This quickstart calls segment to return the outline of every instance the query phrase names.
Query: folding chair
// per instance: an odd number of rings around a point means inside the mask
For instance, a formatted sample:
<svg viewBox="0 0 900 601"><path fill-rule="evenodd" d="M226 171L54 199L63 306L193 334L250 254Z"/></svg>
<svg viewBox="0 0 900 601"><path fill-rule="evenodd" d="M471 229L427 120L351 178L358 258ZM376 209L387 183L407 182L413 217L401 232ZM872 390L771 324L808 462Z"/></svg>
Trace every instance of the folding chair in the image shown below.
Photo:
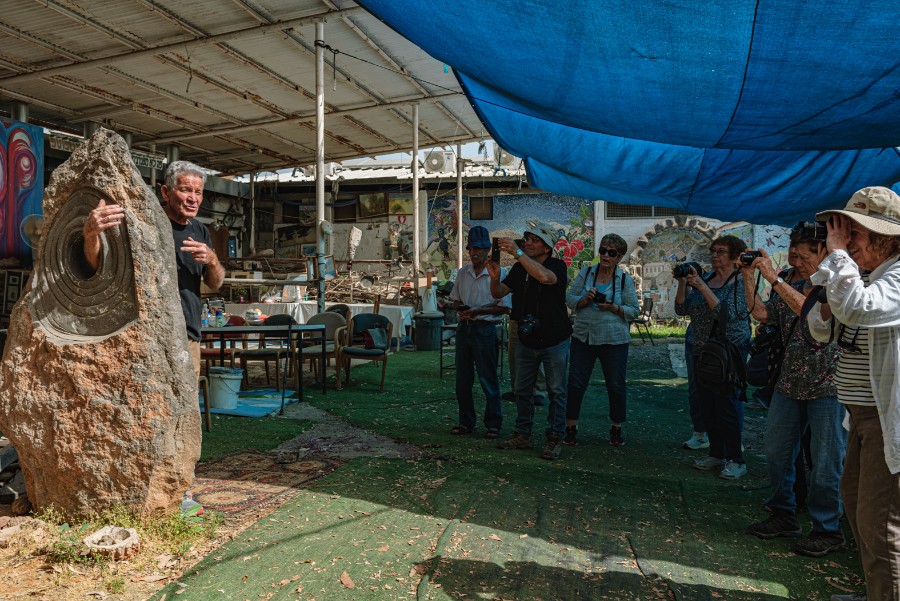
<svg viewBox="0 0 900 601"><path fill-rule="evenodd" d="M635 325L643 344L645 343L644 334L641 329L643 327L646 334L652 345L655 346L655 344L649 330L649 327L652 323L652 316L651 314L654 302L652 298L648 298L643 301L641 313L630 323Z"/></svg>

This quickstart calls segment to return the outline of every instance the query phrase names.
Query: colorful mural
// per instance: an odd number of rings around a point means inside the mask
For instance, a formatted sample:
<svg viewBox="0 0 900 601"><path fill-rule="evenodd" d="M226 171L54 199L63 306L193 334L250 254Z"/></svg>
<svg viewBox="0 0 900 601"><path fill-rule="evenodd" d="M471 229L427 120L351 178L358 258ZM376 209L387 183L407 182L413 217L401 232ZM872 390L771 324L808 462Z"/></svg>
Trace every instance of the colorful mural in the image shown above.
<svg viewBox="0 0 900 601"><path fill-rule="evenodd" d="M34 224L41 213L41 203L43 188L43 132L42 128L14 121L0 120L0 215L0 258L16 257L24 266L32 265L32 249L26 236L35 234Z"/></svg>
<svg viewBox="0 0 900 601"><path fill-rule="evenodd" d="M468 220L469 196L463 196L463 236L472 227L479 225L486 227L493 236L520 238L529 222L546 222L557 228L560 239L556 246L557 255L569 265L569 278L574 278L583 262L591 262L594 256L593 230L585 226L584 222L592 223L592 202L576 197L546 193L494 195L493 220ZM433 267L440 278L449 279L456 264L457 230L456 203L455 195L447 195L429 200L429 244L422 256L423 267ZM511 258L504 257L503 266L513 263Z"/></svg>

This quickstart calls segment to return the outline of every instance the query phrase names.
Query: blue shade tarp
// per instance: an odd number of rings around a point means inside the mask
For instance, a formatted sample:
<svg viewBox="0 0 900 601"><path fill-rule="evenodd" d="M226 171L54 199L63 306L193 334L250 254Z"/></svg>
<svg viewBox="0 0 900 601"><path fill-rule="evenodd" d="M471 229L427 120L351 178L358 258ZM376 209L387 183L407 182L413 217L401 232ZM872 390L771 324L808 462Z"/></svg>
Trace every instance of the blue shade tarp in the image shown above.
<svg viewBox="0 0 900 601"><path fill-rule="evenodd" d="M603 0L431 0L359 0L362 5L438 59L454 67L463 88L494 139L512 153L525 158L532 185L550 191L618 202L668 206L719 219L786 224L821 209L841 206L856 189L871 185L891 185L900 178L900 40L894 32L900 21L900 2L879 0L865 2L706 0L619 2Z"/></svg>

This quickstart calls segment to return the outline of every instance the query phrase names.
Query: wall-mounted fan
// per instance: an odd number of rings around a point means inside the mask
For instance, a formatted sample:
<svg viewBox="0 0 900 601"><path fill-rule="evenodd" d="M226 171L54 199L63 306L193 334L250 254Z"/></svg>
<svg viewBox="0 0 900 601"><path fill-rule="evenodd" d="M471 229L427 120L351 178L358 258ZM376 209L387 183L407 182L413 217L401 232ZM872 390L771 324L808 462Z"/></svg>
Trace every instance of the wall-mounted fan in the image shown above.
<svg viewBox="0 0 900 601"><path fill-rule="evenodd" d="M434 149L427 153L424 162L425 171L428 173L433 173L450 172L454 171L454 153L441 149Z"/></svg>
<svg viewBox="0 0 900 601"><path fill-rule="evenodd" d="M517 163L520 159L501 148L500 146L495 143L494 146L494 160L496 165L500 167L511 167Z"/></svg>
<svg viewBox="0 0 900 601"><path fill-rule="evenodd" d="M39 214L31 214L24 218L20 224L20 232L23 239L30 248L35 248L39 244L44 222L43 216Z"/></svg>

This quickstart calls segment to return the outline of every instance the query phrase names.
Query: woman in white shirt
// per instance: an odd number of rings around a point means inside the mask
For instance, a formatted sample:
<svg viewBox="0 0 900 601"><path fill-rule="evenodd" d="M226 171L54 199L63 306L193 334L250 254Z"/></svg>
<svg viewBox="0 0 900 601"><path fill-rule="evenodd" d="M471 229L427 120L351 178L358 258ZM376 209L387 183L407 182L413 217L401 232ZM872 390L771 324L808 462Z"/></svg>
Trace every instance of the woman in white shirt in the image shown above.
<svg viewBox="0 0 900 601"><path fill-rule="evenodd" d="M866 595L834 595L831 600L900 601L900 377L900 204L900 197L888 188L870 187L856 192L843 210L825 211L817 215L817 221L827 221L826 250L817 272L810 278L813 283L825 287L828 305L818 305L809 314L810 329L816 339L824 341L834 338L843 349L836 375L839 401L849 410L850 426L841 490L846 513L857 545L866 585Z"/></svg>

